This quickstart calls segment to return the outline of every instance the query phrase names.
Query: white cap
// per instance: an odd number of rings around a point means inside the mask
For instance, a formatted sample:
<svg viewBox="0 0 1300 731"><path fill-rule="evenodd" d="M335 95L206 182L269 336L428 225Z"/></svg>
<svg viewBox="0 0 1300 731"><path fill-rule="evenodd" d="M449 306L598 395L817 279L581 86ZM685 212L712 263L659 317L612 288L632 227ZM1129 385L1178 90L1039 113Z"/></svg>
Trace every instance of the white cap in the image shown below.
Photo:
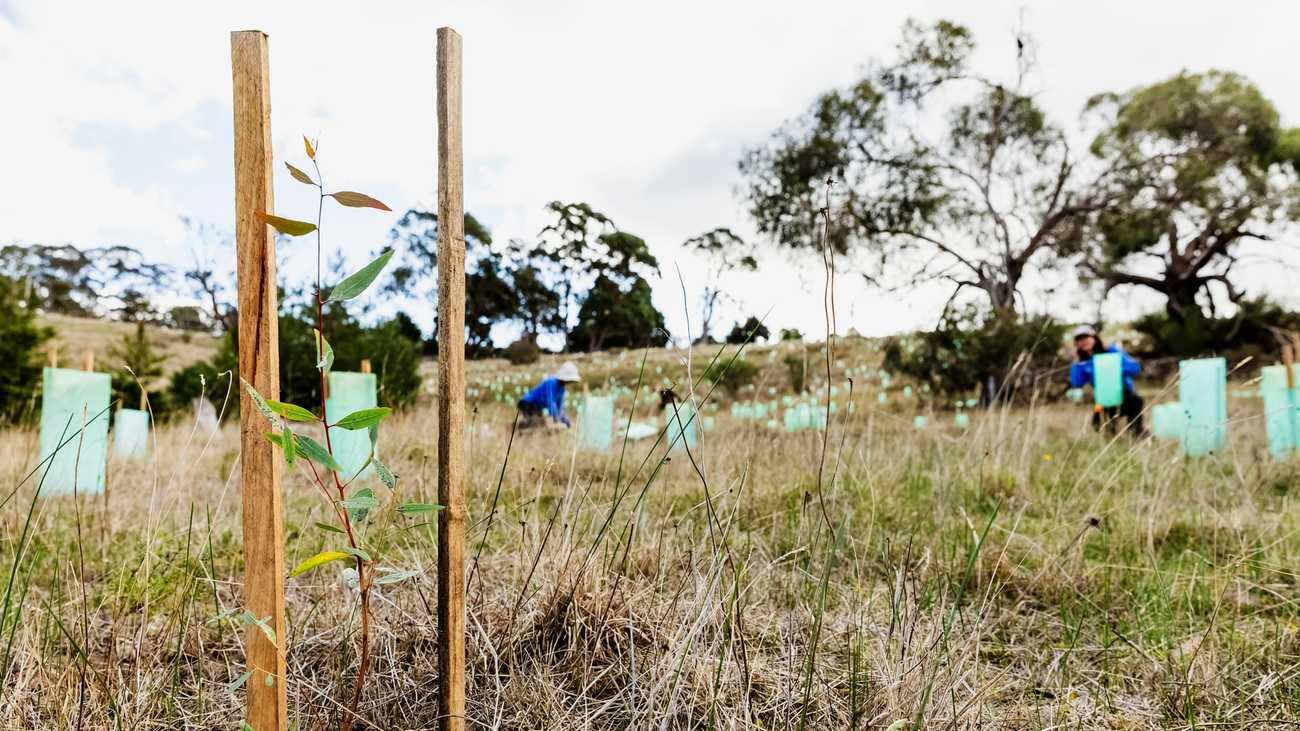
<svg viewBox="0 0 1300 731"><path fill-rule="evenodd" d="M563 364L551 377L563 382L577 382L581 380L577 369L574 363L570 361Z"/></svg>
<svg viewBox="0 0 1300 731"><path fill-rule="evenodd" d="M1090 325L1083 324L1074 328L1073 333L1073 339L1077 339L1083 336L1097 336L1095 331Z"/></svg>

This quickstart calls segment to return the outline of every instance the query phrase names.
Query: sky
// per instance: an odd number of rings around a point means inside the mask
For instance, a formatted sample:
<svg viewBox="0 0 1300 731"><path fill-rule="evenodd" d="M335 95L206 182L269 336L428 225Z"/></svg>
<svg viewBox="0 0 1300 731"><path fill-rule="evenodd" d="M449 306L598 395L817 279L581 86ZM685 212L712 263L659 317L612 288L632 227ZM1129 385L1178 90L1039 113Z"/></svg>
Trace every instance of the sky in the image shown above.
<svg viewBox="0 0 1300 731"><path fill-rule="evenodd" d="M1300 3L1260 0L1246 3L1140 0L1005 2L1000 0L660 2L636 3L531 0L520 2L241 2L0 0L0 242L133 246L154 260L183 266L196 254L234 265L232 250L193 251L204 243L187 234L182 216L229 230L233 224L230 30L259 29L269 33L276 214L309 219L315 211L314 191L292 180L280 161L306 167L302 135L317 139L326 188L361 191L385 201L394 213L327 207L323 229L326 255L341 252L348 269L359 268L384 246L400 213L414 207L436 208L435 29L449 25L464 37L465 207L491 229L495 240L532 239L547 222L543 207L548 201L586 202L647 242L662 264L654 296L676 338L699 329L698 297L707 279L681 242L718 226L757 238L738 195L737 160L825 91L858 79L868 61L891 58L904 21L948 19L970 26L977 42L973 66L994 76L1014 73L1016 29L1028 30L1038 46L1040 104L1084 147L1078 114L1089 96L1158 82L1182 70L1232 70L1246 75L1276 104L1286 125L1300 125L1300 96L1290 56ZM713 331L751 314L766 315L768 327L825 332L821 256L768 250L758 272L724 280L730 298ZM838 331L880 335L932 325L948 294L937 288L885 293L866 285L847 262L836 275ZM1093 318L1099 309L1094 295L1045 280L1031 283L1028 304L1066 318ZM1246 276L1248 294L1267 292L1294 306L1295 276L1281 267L1259 265ZM310 278L314 245L301 238L280 248L284 276L299 284ZM1160 307L1160 300L1141 292L1109 298L1100 312L1115 319ZM425 329L432 323L432 306L373 297L377 313L406 308Z"/></svg>

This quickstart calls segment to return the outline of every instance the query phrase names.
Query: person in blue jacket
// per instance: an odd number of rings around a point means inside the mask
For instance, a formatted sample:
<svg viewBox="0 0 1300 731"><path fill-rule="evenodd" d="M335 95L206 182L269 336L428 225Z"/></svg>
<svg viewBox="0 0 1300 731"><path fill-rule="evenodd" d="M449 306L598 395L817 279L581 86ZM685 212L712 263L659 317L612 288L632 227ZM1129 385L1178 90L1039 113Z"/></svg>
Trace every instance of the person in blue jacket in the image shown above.
<svg viewBox="0 0 1300 731"><path fill-rule="evenodd" d="M1099 408L1094 413L1093 423L1095 428L1101 428L1103 415L1108 425L1113 425L1117 416L1123 416L1129 421L1134 436L1144 436L1143 419L1144 401L1135 391L1133 379L1139 372L1139 363L1117 346L1106 347L1094 329L1087 325L1080 325L1074 329L1075 360L1071 367L1070 384L1072 388L1081 388L1085 385L1095 386L1095 373L1092 359L1095 354L1106 352L1120 354L1123 384L1123 399L1118 407Z"/></svg>
<svg viewBox="0 0 1300 731"><path fill-rule="evenodd" d="M580 378L577 368L572 362L565 362L556 373L543 379L540 383L521 398L517 405L519 413L519 429L528 429L546 426L546 419L548 415L553 422L562 423L567 427L572 426L564 407L565 389L566 384L579 382Z"/></svg>

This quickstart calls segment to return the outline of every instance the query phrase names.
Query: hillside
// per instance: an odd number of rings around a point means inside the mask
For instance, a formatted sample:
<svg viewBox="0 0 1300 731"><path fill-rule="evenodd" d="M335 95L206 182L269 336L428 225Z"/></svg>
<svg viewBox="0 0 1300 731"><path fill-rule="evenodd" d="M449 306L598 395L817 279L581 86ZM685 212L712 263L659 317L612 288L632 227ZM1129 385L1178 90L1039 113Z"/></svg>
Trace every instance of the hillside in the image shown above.
<svg viewBox="0 0 1300 731"><path fill-rule="evenodd" d="M136 331L133 323L48 314L37 317L38 325L52 327L56 333L52 343L58 348L60 364L66 367L80 367L85 350L93 348L97 362L109 361L108 348ZM147 325L146 332L158 353L169 356L163 365L166 376L190 364L211 358L216 351L218 340L208 334Z"/></svg>

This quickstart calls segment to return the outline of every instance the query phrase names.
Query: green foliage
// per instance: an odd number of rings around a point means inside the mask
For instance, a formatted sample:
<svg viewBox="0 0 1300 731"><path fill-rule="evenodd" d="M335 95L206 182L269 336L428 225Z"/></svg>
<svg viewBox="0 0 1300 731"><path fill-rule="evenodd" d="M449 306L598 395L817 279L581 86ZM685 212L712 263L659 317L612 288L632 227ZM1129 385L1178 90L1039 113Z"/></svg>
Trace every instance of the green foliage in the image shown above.
<svg viewBox="0 0 1300 731"><path fill-rule="evenodd" d="M651 287L645 279L637 277L626 291L602 273L589 291L578 316L578 324L569 335L569 345L571 349L593 352L605 348L625 348L662 347L667 344L668 337L663 316L653 304Z"/></svg>
<svg viewBox="0 0 1300 731"><path fill-rule="evenodd" d="M1170 346L1179 350L1195 348L1200 322L1198 297L1210 302L1211 284L1222 288L1234 304L1243 298L1234 285L1232 269L1242 246L1252 241L1266 241L1300 216L1300 181L1297 177L1300 130L1282 129L1276 107L1243 76L1213 71L1202 74L1181 73L1160 83L1121 94L1100 94L1089 101L1088 111L1100 116L1106 126L1089 148L1112 171L1106 181L1110 203L1090 215L1073 245L1089 275L1113 287L1136 286L1155 290L1167 298L1167 313L1175 319L1190 319L1185 341Z"/></svg>
<svg viewBox="0 0 1300 731"><path fill-rule="evenodd" d="M111 377L112 399L121 402L126 408L143 408L141 392L150 393L153 386L163 374L163 365L168 356L156 353L146 333L144 322L138 322L135 334L123 336L122 340L108 347L108 356L118 363L110 370ZM164 403L159 403L158 407L165 407Z"/></svg>
<svg viewBox="0 0 1300 731"><path fill-rule="evenodd" d="M750 316L743 324L737 323L726 338L726 344L733 344L756 343L759 339L767 340L771 334L769 329L755 316Z"/></svg>
<svg viewBox="0 0 1300 731"><path fill-rule="evenodd" d="M512 365L528 365L540 361L541 351L534 337L526 334L506 348L503 352Z"/></svg>
<svg viewBox="0 0 1300 731"><path fill-rule="evenodd" d="M1010 313L994 313L972 306L946 315L937 330L914 334L906 344L899 338L892 338L885 347L883 365L886 370L907 376L941 394L952 396L966 395L979 390L991 378L1000 385L1013 374L1013 368L1023 354L1027 359L1013 375L1032 377L1060 364L1060 352L1067 328L1049 316L1018 317Z"/></svg>
<svg viewBox="0 0 1300 731"><path fill-rule="evenodd" d="M792 390L796 393L800 393L805 389L806 369L806 359L795 354L789 354L784 357L783 362L787 369L789 376Z"/></svg>
<svg viewBox="0 0 1300 731"><path fill-rule="evenodd" d="M792 329L782 329L780 332L780 338L782 341L801 340L803 339L803 334L797 329L790 328Z"/></svg>
<svg viewBox="0 0 1300 731"><path fill-rule="evenodd" d="M146 263L138 250L123 246L80 250L71 245L52 246L36 244L25 246L11 244L0 249L0 273L19 283L18 297L30 310L93 318L123 305L133 310L129 315L120 315L121 319L134 320L140 313L142 292L164 288L170 280L168 269L160 265ZM112 308L113 299L121 304Z"/></svg>
<svg viewBox="0 0 1300 731"><path fill-rule="evenodd" d="M805 114L777 130L768 144L747 150L740 164L749 211L760 231L787 247L820 250L824 241L841 253L861 246L869 251L867 279L900 278L907 284L945 280L955 291L972 287L993 309L1012 311L1022 276L1059 245L1070 224L1092 209L1100 195L1092 183L1079 180L1066 138L1015 80L1002 81L967 69L974 44L967 28L942 20L931 27L907 23L896 61L871 65L867 74L849 87L825 92ZM836 202L827 211L828 180L836 183ZM1016 58L1022 80L1032 55Z"/></svg>
<svg viewBox="0 0 1300 731"><path fill-rule="evenodd" d="M495 324L514 319L519 311L519 301L508 278L503 276L496 261L489 256L479 260L476 270L466 275L466 296L465 319L467 332L465 343L467 358L480 358L492 355L495 349L491 339L491 330Z"/></svg>
<svg viewBox="0 0 1300 731"><path fill-rule="evenodd" d="M1149 357L1171 357L1186 358L1230 354L1234 362L1251 356L1260 357L1280 355L1278 332L1300 332L1300 313L1291 312L1263 297L1251 300L1241 300L1237 314L1231 317L1215 318L1205 316L1199 309L1189 310L1181 321L1162 311L1142 316L1133 322L1134 329L1145 336L1145 346L1140 353Z"/></svg>
<svg viewBox="0 0 1300 731"><path fill-rule="evenodd" d="M705 377L718 387L733 395L742 388L753 384L759 372L759 368L746 360L739 358L732 360L719 359L710 365L705 373Z"/></svg>
<svg viewBox="0 0 1300 731"><path fill-rule="evenodd" d="M0 418L15 421L28 414L42 376L42 366L38 361L40 349L55 334L51 328L36 326L34 311L21 303L23 284L0 274L0 360L6 365L0 371Z"/></svg>

